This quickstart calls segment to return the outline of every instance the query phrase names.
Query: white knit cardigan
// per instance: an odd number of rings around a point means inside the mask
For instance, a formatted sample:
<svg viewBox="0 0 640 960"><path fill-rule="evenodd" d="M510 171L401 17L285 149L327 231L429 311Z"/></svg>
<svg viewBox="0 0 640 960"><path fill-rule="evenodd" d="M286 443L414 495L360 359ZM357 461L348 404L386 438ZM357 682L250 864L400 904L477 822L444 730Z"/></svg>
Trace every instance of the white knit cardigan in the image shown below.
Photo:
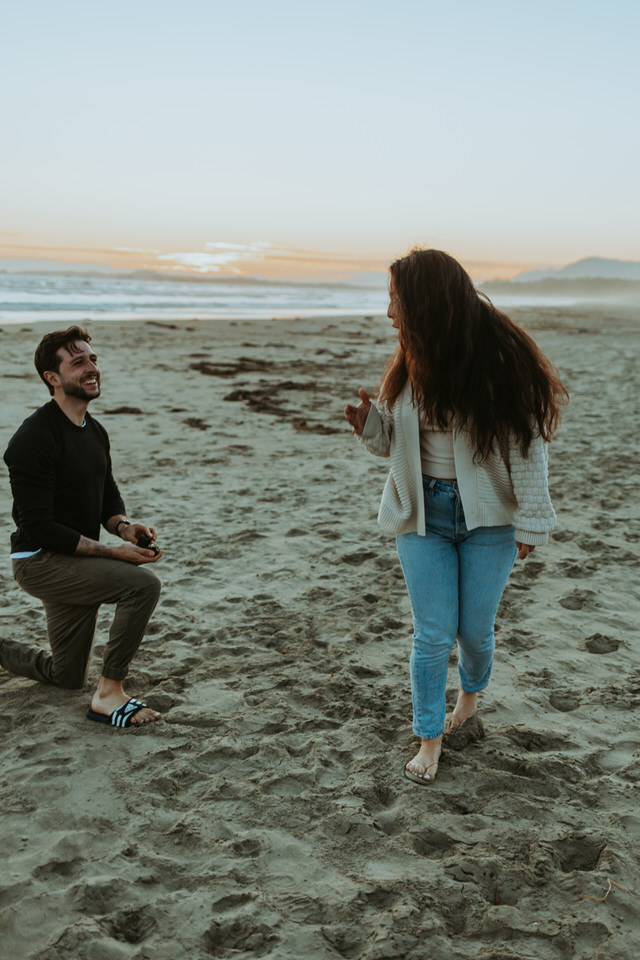
<svg viewBox="0 0 640 960"><path fill-rule="evenodd" d="M474 463L474 449L466 432L456 430L454 425L453 440L456 475L467 528L514 524L516 541L531 545L547 543L549 531L555 526L555 514L548 492L547 445L538 435L532 442L527 457L523 458L517 444L511 445L508 452L508 463L496 452L481 464ZM360 440L372 454L390 458L391 468L383 493L377 521L384 530L397 534L416 532L425 536L425 514L420 455L419 414L412 401L411 388L407 385L394 405L392 413L381 411L372 403Z"/></svg>

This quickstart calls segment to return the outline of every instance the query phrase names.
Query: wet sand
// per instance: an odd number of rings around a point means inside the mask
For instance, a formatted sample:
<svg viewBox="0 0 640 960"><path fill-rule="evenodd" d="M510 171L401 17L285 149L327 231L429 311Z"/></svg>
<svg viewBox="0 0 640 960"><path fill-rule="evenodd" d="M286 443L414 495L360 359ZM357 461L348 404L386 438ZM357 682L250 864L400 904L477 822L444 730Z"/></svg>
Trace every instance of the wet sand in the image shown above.
<svg viewBox="0 0 640 960"><path fill-rule="evenodd" d="M176 960L183 957L454 960L635 960L640 953L639 670L638 661L637 386L638 317L633 312L546 308L512 311L560 368L573 398L551 452L551 490L559 521L550 543L515 568L499 611L495 670L476 723L448 741L436 783L423 789L402 778L403 765L412 754L409 681L410 609L392 539L374 523L387 467L356 444L342 414L360 384L373 390L394 338L386 318L368 318L180 323L90 323L103 372L103 395L90 409L110 432L114 467L130 516L156 525L165 554L157 568L164 592L130 676L129 691L164 712L164 722L141 730L116 732L83 719L90 692L61 692L0 672L2 859L0 919L7 956L32 960ZM44 327L0 328L5 403L0 414L2 450L19 422L48 398L30 360ZM0 635L45 643L43 609L13 582L9 563L10 495L2 463L0 531L7 558L1 566ZM102 608L90 678L95 683L112 610ZM452 660L448 696L455 702L456 671Z"/></svg>

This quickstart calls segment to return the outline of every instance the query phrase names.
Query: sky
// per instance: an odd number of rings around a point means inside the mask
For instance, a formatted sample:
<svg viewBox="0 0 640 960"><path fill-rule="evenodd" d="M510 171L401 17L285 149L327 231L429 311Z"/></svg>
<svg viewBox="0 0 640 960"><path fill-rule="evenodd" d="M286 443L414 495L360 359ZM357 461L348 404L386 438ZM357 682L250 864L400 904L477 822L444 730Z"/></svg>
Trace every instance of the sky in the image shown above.
<svg viewBox="0 0 640 960"><path fill-rule="evenodd" d="M636 0L521 0L418 0L393 5L377 0L294 0L125 0L82 0L22 0L5 8L0 83L1 164L0 193L0 257L33 257L256 274L337 276L340 272L377 269L416 244L446 249L484 278L512 274L527 267L562 265L590 255L640 261L639 200L640 126L637 122L640 7Z"/></svg>

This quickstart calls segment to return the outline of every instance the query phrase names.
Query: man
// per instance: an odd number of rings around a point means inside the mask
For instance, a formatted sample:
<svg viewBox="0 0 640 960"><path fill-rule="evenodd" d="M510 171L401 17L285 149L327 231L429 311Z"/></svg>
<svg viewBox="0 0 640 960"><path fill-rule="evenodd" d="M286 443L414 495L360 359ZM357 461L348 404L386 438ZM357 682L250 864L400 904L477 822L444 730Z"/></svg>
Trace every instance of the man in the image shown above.
<svg viewBox="0 0 640 960"><path fill-rule="evenodd" d="M90 401L100 396L100 370L87 332L76 326L45 335L35 352L35 366L53 398L24 421L11 440L4 457L8 467L14 500L13 515L17 528L11 539L13 572L18 583L27 592L41 599L45 608L51 653L10 639L0 640L0 664L11 672L68 689L84 686L100 604L115 603L116 609L104 655L102 673L86 717L120 727L155 721L161 715L124 693L123 683L160 594L160 581L145 565L157 562L163 553L153 546L157 534L151 526L130 522L112 472L108 435L102 426L87 412ZM124 541L115 547L99 543L100 524ZM147 537L150 547L137 546L140 537Z"/></svg>

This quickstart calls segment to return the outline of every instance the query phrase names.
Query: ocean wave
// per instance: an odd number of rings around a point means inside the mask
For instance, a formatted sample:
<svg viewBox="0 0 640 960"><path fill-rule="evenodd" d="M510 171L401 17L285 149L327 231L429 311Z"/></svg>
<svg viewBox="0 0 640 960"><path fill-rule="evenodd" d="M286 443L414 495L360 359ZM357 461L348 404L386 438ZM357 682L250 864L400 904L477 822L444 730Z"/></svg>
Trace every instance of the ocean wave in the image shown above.
<svg viewBox="0 0 640 960"><path fill-rule="evenodd" d="M26 315L33 319L60 319L81 314L86 317L117 318L145 316L223 318L236 316L307 315L322 313L386 313L387 302L384 290L327 283L317 284L300 284L272 281L213 281L206 283L188 277L179 282L173 277L105 275L28 273L0 273L0 322L24 321Z"/></svg>

